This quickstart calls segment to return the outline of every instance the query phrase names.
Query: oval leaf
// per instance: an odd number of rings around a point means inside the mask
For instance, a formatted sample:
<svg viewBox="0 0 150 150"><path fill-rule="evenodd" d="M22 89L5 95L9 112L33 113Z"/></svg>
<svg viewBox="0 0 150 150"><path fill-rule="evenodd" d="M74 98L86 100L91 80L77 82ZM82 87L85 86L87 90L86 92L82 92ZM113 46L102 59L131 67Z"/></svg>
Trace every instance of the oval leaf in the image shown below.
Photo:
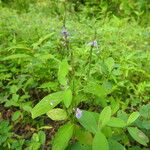
<svg viewBox="0 0 150 150"><path fill-rule="evenodd" d="M74 128L74 125L70 123L68 123L66 124L61 127L60 127L53 140L52 146L52 150L65 150L66 146L67 148L68 143L72 136Z"/></svg>
<svg viewBox="0 0 150 150"><path fill-rule="evenodd" d="M98 126L101 128L105 126L108 122L110 120L111 114L111 108L108 106L106 106L102 111L101 113L100 113Z"/></svg>
<svg viewBox="0 0 150 150"><path fill-rule="evenodd" d="M82 111L82 115L78 120L81 125L87 130L90 132L94 133L94 135L97 131L97 127L98 117L98 113L96 113L88 111Z"/></svg>
<svg viewBox="0 0 150 150"><path fill-rule="evenodd" d="M49 118L51 118L53 120L63 120L67 119L67 114L65 110L58 108L54 108L56 109L51 109L50 112L49 110L47 114Z"/></svg>
<svg viewBox="0 0 150 150"><path fill-rule="evenodd" d="M147 146L147 144L149 141L148 137L140 130L136 127L128 127L128 129L127 127L128 131L134 140L141 144L145 146Z"/></svg>
<svg viewBox="0 0 150 150"><path fill-rule="evenodd" d="M109 150L126 150L124 146L123 146L118 142L114 140L110 139L112 140L108 140L109 144Z"/></svg>
<svg viewBox="0 0 150 150"><path fill-rule="evenodd" d="M128 125L134 122L140 115L140 113L138 112L133 112L129 117L127 121L127 123Z"/></svg>
<svg viewBox="0 0 150 150"><path fill-rule="evenodd" d="M109 150L109 145L107 140L104 134L100 132L97 132L93 140L92 146L92 150Z"/></svg>

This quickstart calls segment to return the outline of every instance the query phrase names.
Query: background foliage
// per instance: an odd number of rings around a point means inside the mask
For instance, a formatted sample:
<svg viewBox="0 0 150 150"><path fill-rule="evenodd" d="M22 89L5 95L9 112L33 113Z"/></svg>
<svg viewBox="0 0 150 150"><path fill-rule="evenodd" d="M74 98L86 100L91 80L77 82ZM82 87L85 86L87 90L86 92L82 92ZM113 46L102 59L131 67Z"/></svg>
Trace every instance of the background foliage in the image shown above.
<svg viewBox="0 0 150 150"><path fill-rule="evenodd" d="M0 3L0 102L0 148L20 150L19 149L33 150L46 149L52 149L52 144L54 150L72 149L97 150L100 146L103 150L117 148L118 150L122 149L137 150L149 150L150 126L150 50L149 1L145 0L104 0L98 1L80 0L76 1L72 0L68 1L28 0L1 0ZM67 41L61 33L64 23L64 19L68 35ZM75 111L77 107L82 111L81 118L75 117ZM90 43L95 39L97 43L94 47Z"/></svg>

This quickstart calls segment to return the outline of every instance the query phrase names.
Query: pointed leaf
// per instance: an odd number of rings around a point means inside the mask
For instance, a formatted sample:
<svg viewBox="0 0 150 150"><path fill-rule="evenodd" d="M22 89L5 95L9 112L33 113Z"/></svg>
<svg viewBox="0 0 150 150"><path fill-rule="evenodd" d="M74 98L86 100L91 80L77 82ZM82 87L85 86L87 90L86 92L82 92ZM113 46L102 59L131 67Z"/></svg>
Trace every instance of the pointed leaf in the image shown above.
<svg viewBox="0 0 150 150"><path fill-rule="evenodd" d="M52 146L52 150L65 150L68 144L68 143L72 136L74 128L74 125L70 123L68 123L66 124L61 127L60 127L53 140Z"/></svg>
<svg viewBox="0 0 150 150"><path fill-rule="evenodd" d="M98 126L101 128L105 126L108 122L110 120L111 114L111 108L108 106L106 106L102 111L101 113L100 113Z"/></svg>
<svg viewBox="0 0 150 150"><path fill-rule="evenodd" d="M57 93L53 93L46 96L36 105L35 106L31 111L32 117L33 118L35 118L41 115L46 113L50 110L56 106L62 101L63 97L63 92L55 92Z"/></svg>
<svg viewBox="0 0 150 150"><path fill-rule="evenodd" d="M58 79L60 83L60 84L64 85L68 84L67 83L66 75L67 75L69 71L69 67L68 63L66 59L65 59L60 63L58 73Z"/></svg>
<svg viewBox="0 0 150 150"><path fill-rule="evenodd" d="M133 112L129 117L127 121L127 123L128 125L134 122L140 115L140 113L138 112Z"/></svg>
<svg viewBox="0 0 150 150"><path fill-rule="evenodd" d="M127 127L128 131L134 140L141 144L145 146L147 146L147 144L149 141L148 137L140 130L136 127L128 127L128 129Z"/></svg>
<svg viewBox="0 0 150 150"><path fill-rule="evenodd" d="M108 142L104 134L100 132L97 132L93 140L92 146L92 150L109 150L109 147Z"/></svg>
<svg viewBox="0 0 150 150"><path fill-rule="evenodd" d="M69 107L72 101L72 91L69 89L68 89L64 91L64 95L63 100L64 103L67 108Z"/></svg>
<svg viewBox="0 0 150 150"><path fill-rule="evenodd" d="M105 60L105 64L106 64L109 71L110 72L113 68L115 63L113 58L111 57L110 57Z"/></svg>

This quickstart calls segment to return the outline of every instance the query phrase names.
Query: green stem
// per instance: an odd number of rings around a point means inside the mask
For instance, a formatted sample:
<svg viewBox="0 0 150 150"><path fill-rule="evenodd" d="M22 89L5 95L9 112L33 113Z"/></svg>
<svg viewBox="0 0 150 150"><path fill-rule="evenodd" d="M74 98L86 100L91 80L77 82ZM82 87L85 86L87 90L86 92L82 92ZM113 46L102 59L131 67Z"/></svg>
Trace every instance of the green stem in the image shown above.
<svg viewBox="0 0 150 150"><path fill-rule="evenodd" d="M87 76L88 80L90 76L91 67L92 59L93 47L92 45L90 50L89 61L88 59L89 66Z"/></svg>

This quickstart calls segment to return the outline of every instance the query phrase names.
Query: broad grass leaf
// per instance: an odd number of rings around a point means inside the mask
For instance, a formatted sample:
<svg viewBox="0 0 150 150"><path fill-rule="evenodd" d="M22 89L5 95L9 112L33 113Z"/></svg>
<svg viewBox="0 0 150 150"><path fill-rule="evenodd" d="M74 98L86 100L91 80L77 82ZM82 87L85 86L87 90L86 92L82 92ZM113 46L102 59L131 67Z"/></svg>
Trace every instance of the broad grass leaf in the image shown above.
<svg viewBox="0 0 150 150"><path fill-rule="evenodd" d="M110 139L112 140L108 140L109 144L109 150L126 150L126 148L118 142L114 140Z"/></svg>
<svg viewBox="0 0 150 150"><path fill-rule="evenodd" d="M52 150L65 150L68 145L68 143L72 136L74 128L74 125L73 124L69 122L70 123L67 123L64 125L60 127L55 136L53 140L52 146Z"/></svg>
<svg viewBox="0 0 150 150"><path fill-rule="evenodd" d="M41 115L46 113L50 110L52 109L60 103L63 99L63 92L61 91L62 92L58 92L50 94L44 97L39 103L35 105L35 107L31 110L32 118L35 118Z"/></svg>
<svg viewBox="0 0 150 150"><path fill-rule="evenodd" d="M124 128L126 125L126 123L122 120L120 118L112 117L108 123L107 124L108 126L113 127L117 127Z"/></svg>
<svg viewBox="0 0 150 150"><path fill-rule="evenodd" d="M31 56L26 54L14 54L3 58L2 60L6 61L7 60L20 59L24 59L31 58Z"/></svg>
<svg viewBox="0 0 150 150"><path fill-rule="evenodd" d="M127 128L130 135L131 135L134 140L141 144L145 146L147 146L147 144L149 141L148 137L140 130L136 127L129 127Z"/></svg>
<svg viewBox="0 0 150 150"><path fill-rule="evenodd" d="M51 118L51 119L56 121L57 119L57 121L60 120L66 120L67 118L67 114L65 110L58 108L53 108L55 109L51 109L51 110L47 112L48 117Z"/></svg>
<svg viewBox="0 0 150 150"><path fill-rule="evenodd" d="M67 80L66 77L69 71L69 65L67 61L67 59L63 59L65 60L62 60L62 63L61 61L59 65L58 76L58 81L59 81L61 85L66 85L67 84Z"/></svg>
<svg viewBox="0 0 150 150"><path fill-rule="evenodd" d="M107 140L104 134L100 132L97 132L94 137L92 145L92 150L109 150L109 145Z"/></svg>
<svg viewBox="0 0 150 150"><path fill-rule="evenodd" d="M71 89L68 89L64 91L63 101L66 107L68 108L70 105L72 101L72 93Z"/></svg>
<svg viewBox="0 0 150 150"><path fill-rule="evenodd" d="M48 34L45 36L41 38L35 43L32 44L33 48L34 49L39 48L37 47L41 45L55 34L53 33L55 32Z"/></svg>
<svg viewBox="0 0 150 150"><path fill-rule="evenodd" d="M102 111L100 114L99 119L98 125L100 129L101 128L105 126L107 124L111 117L111 110L110 106L106 106Z"/></svg>
<svg viewBox="0 0 150 150"><path fill-rule="evenodd" d="M134 122L140 115L140 113L138 112L133 112L129 117L127 121L127 123L128 125Z"/></svg>
<svg viewBox="0 0 150 150"><path fill-rule="evenodd" d="M97 131L97 126L99 114L97 113L92 112L88 111L82 111L82 115L81 118L78 119L79 122L86 130L95 134Z"/></svg>

